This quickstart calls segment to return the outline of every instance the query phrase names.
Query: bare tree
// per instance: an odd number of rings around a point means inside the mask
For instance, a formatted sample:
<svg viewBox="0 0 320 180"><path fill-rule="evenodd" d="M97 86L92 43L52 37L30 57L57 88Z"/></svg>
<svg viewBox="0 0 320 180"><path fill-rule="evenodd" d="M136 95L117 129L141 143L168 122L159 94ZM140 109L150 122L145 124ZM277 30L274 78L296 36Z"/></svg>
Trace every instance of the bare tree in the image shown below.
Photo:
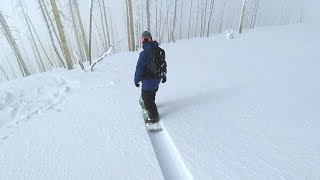
<svg viewBox="0 0 320 180"><path fill-rule="evenodd" d="M105 28L107 37L107 47L109 48L111 45L110 30L111 29L113 29L109 27L108 17L107 15L106 8L104 0L102 0L103 14L105 23L103 24L105 24Z"/></svg>
<svg viewBox="0 0 320 180"><path fill-rule="evenodd" d="M31 42L33 45L36 51L36 54L40 63L41 67L40 71L42 72L46 71L46 69L43 61L39 50L34 37L33 32L32 32L30 23L28 19L28 15L26 13L24 9L24 7L21 1L22 0L18 0L19 4L19 5L21 9L27 25L29 32L31 36Z"/></svg>
<svg viewBox="0 0 320 180"><path fill-rule="evenodd" d="M148 0L146 0L146 8L147 22L147 31L151 32L149 31L151 31L150 24L150 1Z"/></svg>
<svg viewBox="0 0 320 180"><path fill-rule="evenodd" d="M103 6L101 5L100 0L98 0L98 5L100 9L99 8L100 12L101 23L103 38L104 41L102 41L104 49L104 51L107 51L107 46L109 45L106 45L110 43L106 42L110 40L108 39L107 41L106 33L106 29L104 17L105 17L103 13L104 10L103 10ZM104 2L104 0L101 1Z"/></svg>
<svg viewBox="0 0 320 180"><path fill-rule="evenodd" d="M0 10L0 20L1 30L5 36L9 44L13 50L14 53L17 59L17 63L18 63L21 70L21 72L23 76L27 76L31 75L28 69L27 68L25 63L22 57L18 47L14 38L13 37L8 25L4 17L3 16L2 12Z"/></svg>
<svg viewBox="0 0 320 180"><path fill-rule="evenodd" d="M169 9L167 4L166 17L164 21L164 24L162 26L162 31L160 37L160 41L161 39L160 43L161 42L165 40L164 35L166 26L170 27L168 26L169 22ZM169 29L167 34L169 34L168 35L172 33L169 33L170 31ZM169 39L168 40L169 42Z"/></svg>
<svg viewBox="0 0 320 180"><path fill-rule="evenodd" d="M110 6L109 4L107 7L108 12L108 16L109 20L110 21L106 22L108 32L107 30L107 34L110 39L110 41L108 42L112 43L108 46L113 46L117 40L116 40L117 38L114 32L115 32L115 29L114 28L112 19L114 18L111 17L111 13ZM116 47L115 46L113 50L116 51ZM108 5L109 3L110 5L110 0L108 0ZM110 35L110 36L108 35L109 33ZM108 20L107 18L106 20Z"/></svg>
<svg viewBox="0 0 320 180"><path fill-rule="evenodd" d="M105 52L107 47L105 45L103 39L103 37L102 37L96 22L94 19L94 23L98 33L99 39L100 37L101 44L103 48L104 53Z"/></svg>
<svg viewBox="0 0 320 180"><path fill-rule="evenodd" d="M300 0L300 14L298 22L301 23L302 23L303 15L304 4L304 0Z"/></svg>
<svg viewBox="0 0 320 180"><path fill-rule="evenodd" d="M29 21L32 28L37 38L42 49L46 56L49 63L50 63L51 67L54 67L53 64L50 59L45 48L44 47L41 40L40 39L36 31L35 27L34 27L32 22L31 21L31 20L27 14L26 13L26 17L28 18L28 22Z"/></svg>
<svg viewBox="0 0 320 180"><path fill-rule="evenodd" d="M179 39L182 39L183 35L182 37L183 33L182 29L183 23L183 9L184 1L182 0L181 1L180 16L180 25L179 36L180 34Z"/></svg>
<svg viewBox="0 0 320 180"><path fill-rule="evenodd" d="M128 42L128 47L129 51L132 51L131 41L130 34L130 24L129 11L128 0L125 0L126 8L126 23L127 21L126 25L127 29L127 33L128 39L127 38Z"/></svg>
<svg viewBox="0 0 320 180"><path fill-rule="evenodd" d="M208 23L207 27L208 25L207 30L207 37L209 37L210 29L211 25L211 21L214 10L214 4L215 0L211 0L210 5L210 13L208 21Z"/></svg>
<svg viewBox="0 0 320 180"><path fill-rule="evenodd" d="M86 56L84 50L82 46L81 40L81 36L78 30L79 29L76 22L76 17L75 17L73 0L69 0L69 5L71 17L72 27L73 25L74 35L77 43L77 47L80 54L81 60L82 63L84 61ZM78 56L74 56L78 59L76 60L79 60Z"/></svg>
<svg viewBox="0 0 320 180"><path fill-rule="evenodd" d="M85 72L85 70L84 66L82 62L78 57L77 53L74 51L73 53L75 58L82 70L83 71Z"/></svg>
<svg viewBox="0 0 320 180"><path fill-rule="evenodd" d="M89 63L91 66L92 62L92 21L93 5L93 1L95 0L91 0L90 7L90 19L89 34L89 57L88 55L89 59Z"/></svg>
<svg viewBox="0 0 320 180"><path fill-rule="evenodd" d="M62 46L60 42L60 40L56 27L53 22L53 20L52 20L50 15L49 12L47 5L45 4L45 0L41 0L43 5L43 8L47 17L48 17L48 22L49 22L52 29L53 34L56 40L57 41L60 48L61 52L63 52L63 50Z"/></svg>
<svg viewBox="0 0 320 180"><path fill-rule="evenodd" d="M157 23L158 19L158 7L157 2L159 1L155 0L155 27L153 31L154 33L154 38L155 36L158 40L158 21Z"/></svg>
<svg viewBox="0 0 320 180"><path fill-rule="evenodd" d="M9 78L7 74L1 65L0 63L0 69L6 78L6 80L10 81L9 80Z"/></svg>
<svg viewBox="0 0 320 180"><path fill-rule="evenodd" d="M134 27L133 15L132 6L132 0L128 0L128 11L129 21L130 37L131 49L132 51L136 51L135 42Z"/></svg>
<svg viewBox="0 0 320 180"><path fill-rule="evenodd" d="M241 34L243 29L243 27L244 13L246 8L247 2L247 0L244 0L243 2L242 9L240 17L239 30L239 34Z"/></svg>
<svg viewBox="0 0 320 180"><path fill-rule="evenodd" d="M10 59L7 54L2 45L0 46L4 56L7 61L6 61L9 68L11 72L14 79L18 78L17 77L16 73L11 64L9 60Z"/></svg>
<svg viewBox="0 0 320 180"><path fill-rule="evenodd" d="M204 12L205 14L204 8L206 8L203 3L203 0L201 0L201 6L200 13L201 11L200 25L200 30L199 34L201 38L202 37L202 33L204 30L203 31L204 28L203 23L205 18L204 15L205 17Z"/></svg>
<svg viewBox="0 0 320 180"><path fill-rule="evenodd" d="M45 8L46 8L44 4L43 0L38 0L38 1L41 11L43 17L48 31L52 46L56 55L58 58L61 65L66 68L65 64L54 42L54 41L52 33L52 31L49 24L49 20L47 20L51 17L47 17L45 12Z"/></svg>
<svg viewBox="0 0 320 180"><path fill-rule="evenodd" d="M18 43L18 47L19 46L21 46L22 50L22 51L25 55L25 58L24 58L26 65L28 68L31 74L33 74L32 69L32 65L31 67L30 62L31 62L28 55L28 51L27 51L23 42L21 41L20 41L20 45ZM23 39L21 36L21 33L18 33L18 37L20 40Z"/></svg>
<svg viewBox="0 0 320 180"><path fill-rule="evenodd" d="M73 65L69 49L66 39L62 24L59 13L55 0L50 0L50 1L52 8L53 13L55 18L56 25L58 30L61 43L61 44L63 48L64 55L67 63L67 66L69 70L73 69Z"/></svg>
<svg viewBox="0 0 320 180"><path fill-rule="evenodd" d="M285 0L284 5L283 3L283 8L282 13L280 17L280 24L283 24L284 23L284 19L287 13L288 9L288 0Z"/></svg>
<svg viewBox="0 0 320 180"><path fill-rule="evenodd" d="M39 71L37 72L43 72L39 57L38 56L35 46L33 42L32 38L28 37L28 39L31 45L33 54L36 61L35 62L37 66Z"/></svg>
<svg viewBox="0 0 320 180"><path fill-rule="evenodd" d="M188 40L190 38L191 24L191 18L192 20L191 16L192 14L193 0L191 0L190 3L189 19L188 30Z"/></svg>
<svg viewBox="0 0 320 180"><path fill-rule="evenodd" d="M173 24L171 34L171 38L174 43L177 41L175 41L174 32L175 34L176 21L177 7L177 0L175 0L174 9Z"/></svg>
<svg viewBox="0 0 320 180"><path fill-rule="evenodd" d="M222 8L222 13L219 24L219 30L218 31L220 35L222 31L223 22L225 13L225 9L226 3L224 0L223 10Z"/></svg>
<svg viewBox="0 0 320 180"><path fill-rule="evenodd" d="M197 37L198 23L199 25L198 21L199 23L199 15L201 11L200 6L200 0L198 0L197 11L196 21L195 24L194 37Z"/></svg>
<svg viewBox="0 0 320 180"><path fill-rule="evenodd" d="M254 28L256 23L257 14L259 9L260 1L261 0L255 0L253 13L251 19L250 28Z"/></svg>
<svg viewBox="0 0 320 180"><path fill-rule="evenodd" d="M205 35L206 26L207 14L207 8L208 0L205 0L204 11L203 25L203 29L201 33L201 37L204 37Z"/></svg>
<svg viewBox="0 0 320 180"><path fill-rule="evenodd" d="M77 0L73 0L73 6L76 13L76 16L81 35L82 43L83 44L86 55L86 61L89 60L89 49L87 40L86 35L85 33L83 24L80 13Z"/></svg>

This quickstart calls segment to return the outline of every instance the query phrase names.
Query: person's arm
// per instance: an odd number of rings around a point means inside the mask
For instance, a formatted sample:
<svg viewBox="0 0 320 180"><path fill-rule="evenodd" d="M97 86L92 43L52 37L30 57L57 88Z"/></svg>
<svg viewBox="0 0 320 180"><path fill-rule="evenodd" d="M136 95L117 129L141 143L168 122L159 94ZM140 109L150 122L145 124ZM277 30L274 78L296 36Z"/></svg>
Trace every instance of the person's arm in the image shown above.
<svg viewBox="0 0 320 180"><path fill-rule="evenodd" d="M142 78L143 73L145 70L146 64L145 55L144 57L144 52L141 52L139 56L138 62L137 62L135 74L134 78L134 82L135 84L140 82Z"/></svg>

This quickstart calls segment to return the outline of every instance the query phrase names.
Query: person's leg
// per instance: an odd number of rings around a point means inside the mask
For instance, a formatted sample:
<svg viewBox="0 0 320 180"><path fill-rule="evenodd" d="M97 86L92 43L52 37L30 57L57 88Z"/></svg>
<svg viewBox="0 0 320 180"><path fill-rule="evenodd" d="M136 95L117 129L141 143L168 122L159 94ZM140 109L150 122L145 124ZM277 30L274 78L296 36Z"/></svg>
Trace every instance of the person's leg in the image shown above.
<svg viewBox="0 0 320 180"><path fill-rule="evenodd" d="M145 106L146 110L148 111L149 117L151 120L155 120L157 121L159 117L159 116L156 104L155 105L155 100L156 92L158 91L142 91L142 96Z"/></svg>

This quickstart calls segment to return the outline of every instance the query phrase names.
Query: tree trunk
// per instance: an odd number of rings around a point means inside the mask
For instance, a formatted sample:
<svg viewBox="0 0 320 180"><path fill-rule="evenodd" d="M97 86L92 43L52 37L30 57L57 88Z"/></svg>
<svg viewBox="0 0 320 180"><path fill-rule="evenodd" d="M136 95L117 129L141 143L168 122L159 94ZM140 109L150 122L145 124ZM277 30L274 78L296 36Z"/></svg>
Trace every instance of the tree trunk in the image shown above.
<svg viewBox="0 0 320 180"><path fill-rule="evenodd" d="M219 35L220 33L221 35L223 22L225 11L226 2L224 2L223 11L222 12L222 16L220 20L219 31Z"/></svg>
<svg viewBox="0 0 320 180"><path fill-rule="evenodd" d="M256 0L256 5L254 13L254 15L253 19L252 28L254 28L256 24L257 15L259 8L260 4L260 0Z"/></svg>
<svg viewBox="0 0 320 180"><path fill-rule="evenodd" d="M104 40L103 42L104 46L102 47L104 47L104 51L107 51L107 47L105 46L109 46L106 44L108 44L107 42L105 25L104 17L103 12L103 7L101 5L100 0L98 0L98 4L100 12L101 24L102 28L103 40ZM104 0L101 1L104 2Z"/></svg>
<svg viewBox="0 0 320 180"><path fill-rule="evenodd" d="M203 25L203 30L201 34L202 37L206 36L205 35L206 26L207 14L207 1L209 0L205 0L204 12Z"/></svg>
<svg viewBox="0 0 320 180"><path fill-rule="evenodd" d="M201 13L200 24L200 29L199 36L202 37L203 28L204 16L204 10L203 9L207 7L204 7L203 2L202 0L201 1L201 11L200 9Z"/></svg>
<svg viewBox="0 0 320 180"><path fill-rule="evenodd" d="M151 31L150 26L150 1L148 0L146 0L146 7L147 21L147 31L150 32Z"/></svg>
<svg viewBox="0 0 320 180"><path fill-rule="evenodd" d="M52 28L52 32L53 32L57 42L58 42L58 44L62 53L63 53L63 49L61 43L56 27L53 22L53 21L50 16L49 12L47 8L47 6L44 6L44 9L46 14L48 18L48 20ZM41 1L43 1L42 3L44 4L44 0Z"/></svg>
<svg viewBox="0 0 320 180"><path fill-rule="evenodd" d="M162 40L161 37L162 39L162 35L161 32L162 34L161 30L163 25L162 19L163 21L162 14L163 4L161 0L160 6L159 15L158 14L159 18L158 33L158 40L161 45Z"/></svg>
<svg viewBox="0 0 320 180"><path fill-rule="evenodd" d="M76 14L78 24L80 29L82 42L84 46L84 48L86 55L86 61L90 60L89 59L89 49L87 40L86 35L85 33L83 24L80 13L77 0L72 0L74 1L73 6L74 4L73 8L74 6Z"/></svg>
<svg viewBox="0 0 320 180"><path fill-rule="evenodd" d="M181 4L180 15L180 26L179 35L179 39L182 39L183 36L182 35L183 33L182 32L183 18L183 8L184 2L185 1L181 0Z"/></svg>
<svg viewBox="0 0 320 180"><path fill-rule="evenodd" d="M243 26L244 14L247 2L248 1L244 0L243 3L243 4L240 17L239 30L239 34L241 34L243 30Z"/></svg>
<svg viewBox="0 0 320 180"><path fill-rule="evenodd" d="M30 64L30 60L28 56L28 52L25 47L23 42L22 41L20 42L22 50L22 55L23 53L27 56L25 56L25 61L26 65L29 69L30 73L33 74L32 70L31 66L32 67ZM22 40L20 32L18 35L20 40L21 38ZM18 45L19 47L19 44Z"/></svg>
<svg viewBox="0 0 320 180"><path fill-rule="evenodd" d="M133 51L136 51L135 42L134 27L133 15L132 6L132 1L130 0L128 0L128 6L129 10L128 15L129 13L129 17L130 27L129 25L130 31L130 36L131 48L132 46L131 50Z"/></svg>
<svg viewBox="0 0 320 180"><path fill-rule="evenodd" d="M19 5L21 9L27 25L29 32L31 36L31 42L33 45L36 51L37 55L38 56L41 67L40 71L43 72L47 71L46 70L45 66L40 53L34 37L33 33L31 29L31 27L28 20L28 15L25 13L24 8L22 4L21 0L18 0L19 4Z"/></svg>
<svg viewBox="0 0 320 180"><path fill-rule="evenodd" d="M23 59L16 43L15 40L12 35L8 25L3 16L2 12L0 10L0 23L2 27L2 30L9 44L12 48L16 57L17 57L17 62L20 66L21 68L21 72L23 76L27 76L31 75L25 64L24 60Z"/></svg>
<svg viewBox="0 0 320 180"><path fill-rule="evenodd" d="M103 39L100 32L96 22L94 19L94 23L98 33L99 39L100 37L101 44L103 48L104 53L106 50L107 52L105 45L103 41Z"/></svg>
<svg viewBox="0 0 320 180"><path fill-rule="evenodd" d="M73 65L69 49L66 39L62 24L59 13L55 0L50 0L51 6L52 6L52 10L54 15L56 24L58 31L60 39L64 54L67 64L68 70L69 70L73 69Z"/></svg>
<svg viewBox="0 0 320 180"><path fill-rule="evenodd" d="M91 66L92 62L92 46L91 48L92 44L92 21L93 5L93 0L91 0L90 7L90 18L89 33L89 57L88 55L89 59L89 63Z"/></svg>
<svg viewBox="0 0 320 180"><path fill-rule="evenodd" d="M285 0L283 7L283 9L280 19L280 24L283 24L284 22L284 18L287 12L288 7L287 3L288 5L288 0Z"/></svg>
<svg viewBox="0 0 320 180"><path fill-rule="evenodd" d="M48 31L52 46L61 64L64 68L66 68L65 64L54 42L54 41L51 29L49 25L49 23L46 15L45 12L44 8L47 8L45 7L44 6L44 2L40 0L38 0L39 5L41 10L41 12L45 21ZM50 18L49 16L48 18Z"/></svg>
<svg viewBox="0 0 320 180"><path fill-rule="evenodd" d="M171 33L171 38L174 43L177 41L175 41L174 32L175 34L176 21L177 7L177 0L175 0L175 4L174 8L175 6L173 20L173 25Z"/></svg>
<svg viewBox="0 0 320 180"><path fill-rule="evenodd" d="M190 30L191 26L191 18L192 14L193 0L191 0L190 3L189 19L188 30L188 39L190 38L190 34L191 28Z"/></svg>
<svg viewBox="0 0 320 180"><path fill-rule="evenodd" d="M32 40L32 38L28 37L28 38L30 42L33 54L36 61L35 61L39 71L37 72L43 72L40 60L38 55L36 51L36 49Z"/></svg>
<svg viewBox="0 0 320 180"><path fill-rule="evenodd" d="M104 0L102 0L103 10L104 17L105 23L104 22L105 26L107 35L107 46L109 49L111 45L110 30L108 20L108 16L107 16L105 4Z"/></svg>
<svg viewBox="0 0 320 180"><path fill-rule="evenodd" d="M110 36L110 46L114 46L116 41L117 41L118 37L119 36L116 36L114 32L115 32L115 29L113 25L113 20L111 19L113 19L111 15L110 5L109 5L107 9L109 13L108 12L108 16L109 20L107 24L108 26L107 30L108 28L107 34L107 36L109 32ZM116 47L114 47L113 50L116 51ZM108 4L110 4L110 1L111 0L108 0Z"/></svg>
<svg viewBox="0 0 320 180"><path fill-rule="evenodd" d="M159 35L158 24L158 9L157 0L155 0L155 12L156 10L155 15L155 29L154 33L155 33L157 39L159 39Z"/></svg>
<svg viewBox="0 0 320 180"><path fill-rule="evenodd" d="M51 67L54 67L53 64L50 59L42 43L42 42L39 37L35 29L35 28L32 23L31 20L27 14L26 15L34 32L38 40L41 47L47 58L49 63L50 63Z"/></svg>
<svg viewBox="0 0 320 180"><path fill-rule="evenodd" d="M74 31L74 35L76 39L78 51L79 51L81 60L83 62L85 58L85 52L83 52L83 50L80 38L81 35L79 33L76 21L73 5L73 1L71 0L69 0L69 5L71 17L72 24ZM79 60L78 55L77 58L78 58L77 61Z"/></svg>
<svg viewBox="0 0 320 180"><path fill-rule="evenodd" d="M303 17L304 1L305 0L300 0L301 5L300 6L301 10L300 8L300 12L299 23L302 23Z"/></svg>
<svg viewBox="0 0 320 180"><path fill-rule="evenodd" d="M211 24L211 21L214 9L214 0L211 0L210 7L210 13L207 28L207 37L209 37Z"/></svg>
<svg viewBox="0 0 320 180"><path fill-rule="evenodd" d="M126 23L128 38L128 47L129 51L132 51L131 43L130 30L130 22L129 13L128 0L125 0L126 6L126 17L127 25Z"/></svg>
<svg viewBox="0 0 320 180"><path fill-rule="evenodd" d="M199 20L199 14L201 10L200 9L200 0L198 0L197 13L195 25L194 36L195 37L197 37L198 23L199 25L198 21L199 22L198 18Z"/></svg>

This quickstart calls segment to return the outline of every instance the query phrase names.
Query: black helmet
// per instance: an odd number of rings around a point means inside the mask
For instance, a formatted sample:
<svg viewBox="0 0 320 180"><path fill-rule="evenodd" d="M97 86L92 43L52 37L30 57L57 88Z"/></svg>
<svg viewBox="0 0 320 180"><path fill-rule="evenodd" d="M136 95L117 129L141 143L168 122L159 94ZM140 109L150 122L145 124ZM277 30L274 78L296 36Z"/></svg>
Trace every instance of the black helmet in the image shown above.
<svg viewBox="0 0 320 180"><path fill-rule="evenodd" d="M144 31L142 34L142 38L147 38L151 37L152 39L151 33L147 31Z"/></svg>
<svg viewBox="0 0 320 180"><path fill-rule="evenodd" d="M145 30L142 34L141 41L143 44L148 42L152 42L152 37L150 32L146 31Z"/></svg>

